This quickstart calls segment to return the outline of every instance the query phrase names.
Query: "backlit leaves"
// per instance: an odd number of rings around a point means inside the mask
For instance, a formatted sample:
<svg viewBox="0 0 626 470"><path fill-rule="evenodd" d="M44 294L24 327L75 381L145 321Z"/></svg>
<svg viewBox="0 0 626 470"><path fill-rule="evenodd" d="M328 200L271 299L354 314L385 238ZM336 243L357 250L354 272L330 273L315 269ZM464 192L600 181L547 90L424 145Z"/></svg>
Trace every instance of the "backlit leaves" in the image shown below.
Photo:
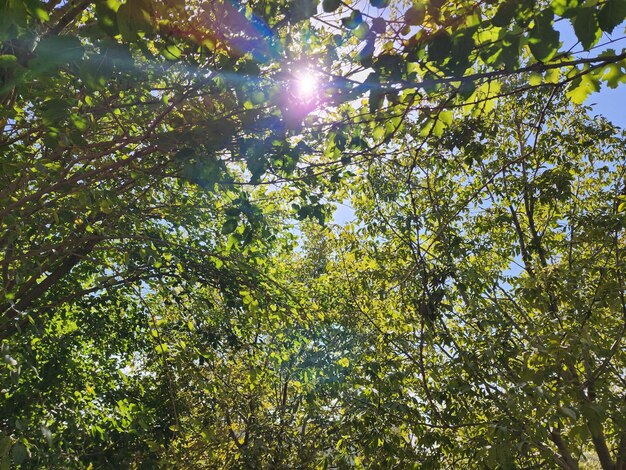
<svg viewBox="0 0 626 470"><path fill-rule="evenodd" d="M592 8L580 8L577 12L573 20L573 26L576 34L584 49L588 49L596 43L601 38L601 31L596 18L595 10Z"/></svg>
<svg viewBox="0 0 626 470"><path fill-rule="evenodd" d="M559 39L559 32L554 29L552 25L553 16L551 10L545 10L534 17L534 24L529 33L529 47L534 57L539 61L545 61L549 60L555 56L558 50L560 44Z"/></svg>
<svg viewBox="0 0 626 470"><path fill-rule="evenodd" d="M0 463L55 468L122 466L209 468L477 467L556 467L561 450L550 436L558 431L580 461L594 451L589 435L603 430L612 453L622 430L619 374L625 360L620 348L622 317L623 142L616 128L575 106L603 86L618 87L626 78L621 51L595 49L625 16L623 0L533 2L387 2L293 1L213 2L141 0L43 3L33 0L0 2L0 175L1 353ZM565 18L571 23L585 57L562 50L557 25ZM291 83L301 68L315 73L319 88L307 99ZM333 205L348 206L354 223L333 223ZM595 402L580 397L597 375Z"/></svg>
<svg viewBox="0 0 626 470"><path fill-rule="evenodd" d="M127 41L133 41L138 39L140 33L147 33L151 32L153 28L152 21L152 3L148 0L128 0L117 9L116 16L116 20L117 26L123 38Z"/></svg>
<svg viewBox="0 0 626 470"><path fill-rule="evenodd" d="M332 12L338 9L342 1L338 0L323 0L322 4L324 12Z"/></svg>
<svg viewBox="0 0 626 470"><path fill-rule="evenodd" d="M622 0L607 0L598 12L598 16L597 17L599 26L601 30L610 33L626 19L626 1Z"/></svg>

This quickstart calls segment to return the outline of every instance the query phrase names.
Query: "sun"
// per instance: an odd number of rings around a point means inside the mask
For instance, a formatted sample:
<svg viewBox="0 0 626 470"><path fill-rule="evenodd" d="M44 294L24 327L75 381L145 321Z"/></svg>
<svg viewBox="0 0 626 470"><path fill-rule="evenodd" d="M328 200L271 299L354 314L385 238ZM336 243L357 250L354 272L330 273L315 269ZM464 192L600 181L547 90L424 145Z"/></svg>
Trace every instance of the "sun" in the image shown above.
<svg viewBox="0 0 626 470"><path fill-rule="evenodd" d="M303 70L297 73L295 77L295 92L298 98L305 100L310 100L314 98L318 93L319 85L318 81L315 75L309 71Z"/></svg>

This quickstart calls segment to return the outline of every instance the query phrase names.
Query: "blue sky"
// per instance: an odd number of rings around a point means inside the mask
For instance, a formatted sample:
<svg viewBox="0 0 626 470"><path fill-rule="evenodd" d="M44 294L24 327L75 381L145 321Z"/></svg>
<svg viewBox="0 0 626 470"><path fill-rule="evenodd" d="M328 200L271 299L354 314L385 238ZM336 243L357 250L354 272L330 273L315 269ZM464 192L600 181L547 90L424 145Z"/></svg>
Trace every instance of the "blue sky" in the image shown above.
<svg viewBox="0 0 626 470"><path fill-rule="evenodd" d="M606 117L615 124L626 129L626 111L624 108L626 105L626 84L614 89L604 88L601 91L590 96L585 104L592 106L595 114L599 114Z"/></svg>

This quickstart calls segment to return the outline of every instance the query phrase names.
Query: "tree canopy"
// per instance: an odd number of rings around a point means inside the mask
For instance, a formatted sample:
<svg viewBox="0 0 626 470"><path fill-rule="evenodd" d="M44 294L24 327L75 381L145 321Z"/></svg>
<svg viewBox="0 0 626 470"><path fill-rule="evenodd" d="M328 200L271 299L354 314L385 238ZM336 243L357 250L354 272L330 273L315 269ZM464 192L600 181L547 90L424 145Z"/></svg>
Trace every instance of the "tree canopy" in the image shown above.
<svg viewBox="0 0 626 470"><path fill-rule="evenodd" d="M332 0L0 0L0 335L3 363L0 367L0 468L501 468L626 469L626 298L623 251L626 247L626 139L621 130L583 105L590 94L626 82L626 50L622 49L625 0L344 1ZM341 225L332 222L336 205L350 204L355 221Z"/></svg>

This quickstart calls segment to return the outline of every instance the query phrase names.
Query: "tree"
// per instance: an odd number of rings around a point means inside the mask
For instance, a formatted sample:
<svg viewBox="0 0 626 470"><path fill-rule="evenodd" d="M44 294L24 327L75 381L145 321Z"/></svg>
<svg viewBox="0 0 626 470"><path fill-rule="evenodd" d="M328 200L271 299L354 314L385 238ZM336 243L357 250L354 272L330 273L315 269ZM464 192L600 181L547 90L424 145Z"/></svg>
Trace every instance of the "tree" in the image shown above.
<svg viewBox="0 0 626 470"><path fill-rule="evenodd" d="M611 316L620 286L621 215L617 214L621 161L609 154L606 175L585 182L585 198L571 202L571 180L599 170L588 161L572 167L553 159L557 143L619 152L621 144L608 124L590 126L566 107L561 94L577 104L603 83L614 88L624 79L624 52L599 50L620 38L607 37L626 17L624 0L594 3L510 1L347 4L333 1L218 2L129 0L29 1L0 3L0 225L2 284L0 332L5 360L0 461L35 466L177 465L309 466L324 460L330 465L365 465L379 446L386 449L378 462L468 462L549 461L568 466L590 450L588 435L565 422L541 422L549 436L520 432L521 404L517 414L494 398L494 390L524 382L533 366L506 363L536 346L506 331L530 316L539 325L526 333L549 344L527 359L561 350L543 328L561 307L574 311L559 328L569 342L576 328L588 327L589 358L567 355L568 374L588 386L591 381L579 367L589 363L597 392L562 390L542 400L515 398L584 421L602 466L622 465L619 419L611 415L621 386L602 382L608 376L619 382L620 332L617 319L602 333L598 322L577 319L583 300L570 298L571 285L589 293L596 288ZM310 228L311 242L300 255L288 233L289 218L326 220L331 199L340 200L353 193L365 231L337 236ZM555 225L564 221L582 232L582 242L570 243L571 266L563 273ZM490 435L453 414L442 414L438 400L481 422L493 414L504 423ZM555 24L569 20L586 54L562 50ZM504 260L483 256L492 247L524 264L525 276L503 276ZM545 130L561 119L591 143L570 142ZM304 71L325 85L300 97L295 83ZM518 134L511 133L488 117L495 110L509 116ZM505 98L510 94L541 109L532 116ZM442 320L442 305L458 317L463 301L471 319ZM511 226L509 231L494 234L482 225L493 219ZM521 153L512 161L499 153L515 141ZM416 229L437 240L424 253ZM482 265L464 259L465 252L491 261ZM491 291L494 282L512 298L504 300ZM467 208L485 212L484 221L468 217ZM513 431L527 440L512 450ZM495 346L485 337L489 332L505 338ZM465 352L475 342L487 356ZM446 397L471 395L463 406ZM478 386L469 371L487 373ZM454 429L464 429L457 443L450 436ZM508 375L499 382L491 377L503 369ZM598 236L609 228L612 244ZM545 107L534 95L544 89ZM380 396L375 406L362 396ZM387 412L385 398L399 410ZM416 421L411 405L425 416ZM481 197L494 207L476 204ZM602 341L615 340L607 351Z"/></svg>
<svg viewBox="0 0 626 470"><path fill-rule="evenodd" d="M554 14L575 19L573 26L586 51L599 42L602 31L610 33L626 14L621 0L611 0L596 6L557 2L547 7L530 2L414 5L404 12L392 7L389 20L332 2L325 2L318 14L317 2L263 2L243 5L148 1L8 2L3 7L2 48L3 139L3 235L4 317L3 338L12 333L15 323L23 327L50 290L56 292L71 271L115 240L146 231L132 228L153 216L160 194L182 194L168 189L175 177L211 190L218 181L229 185L261 181L265 175L294 180L305 201L297 206L298 217L323 216L319 195L309 189L313 185L328 191L338 180L319 181L319 170L337 175L348 160L372 158L378 148L392 137L406 116L420 109L423 131L438 133L450 122L450 108L486 107L500 93L499 76L532 72L531 85L570 84L570 97L580 101L604 79L613 87L622 79L622 55L607 51L594 58L578 59L570 53L558 53L558 35L553 28ZM284 103L291 75L300 62L332 79L316 104L337 105L335 112L307 117L313 144L329 135L327 145L314 147L288 137L302 133L301 121L311 110L309 102ZM368 92L372 124L357 123L352 100ZM323 25L346 9L352 13L342 19L343 33L334 38ZM143 268L110 279L114 284L155 274ZM363 41L368 52L382 46L382 53L357 53L356 62L350 51ZM362 83L348 77L368 69L372 70ZM331 46L325 66L317 54ZM232 218L225 223L226 232L235 225ZM117 225L123 212L126 226ZM525 57L526 44L534 56ZM368 126L374 139L365 138ZM373 2L374 9L388 4Z"/></svg>
<svg viewBox="0 0 626 470"><path fill-rule="evenodd" d="M106 466L113 459L128 465L227 466L390 466L547 467L578 468L595 459L605 468L619 468L623 461L623 364L624 308L622 283L623 212L618 211L624 184L624 142L617 129L601 118L591 118L555 96L532 92L523 101L537 105L520 108L515 101L501 101L493 115L456 121L439 137L430 137L417 152L409 129L391 159L379 158L358 176L351 189L359 223L340 229L312 225L304 229L310 242L294 253L289 235L283 235L267 259L272 282L263 293L244 288L228 297L220 286L182 285L130 294L121 317L118 306L97 298L53 320L55 327L10 354L24 368L17 384L3 386L12 396L8 410L20 409L21 432L39 464ZM91 411L69 428L76 404ZM37 425L42 418L52 442L46 451L45 435ZM84 307L111 308L97 316ZM24 366L37 363L39 377Z"/></svg>
<svg viewBox="0 0 626 470"><path fill-rule="evenodd" d="M492 117L456 121L439 137L427 140L420 149L411 139L411 129L391 160L380 159L370 165L353 194L363 226L355 238L372 240L348 250L345 275L352 288L353 301L344 314L359 317L373 344L385 343L386 350L358 364L379 364L391 355L396 361L385 376L390 391L385 396L378 385L375 399L385 403L389 422L396 419L412 446L422 445L425 458L431 465L509 467L537 466L578 468L593 458L603 469L623 468L625 456L623 357L622 350L626 312L623 284L624 212L619 210L624 188L623 133L601 118L587 118L582 109L569 107L554 95L525 95L523 108L507 100L499 103ZM353 259L363 260L354 268Z"/></svg>

